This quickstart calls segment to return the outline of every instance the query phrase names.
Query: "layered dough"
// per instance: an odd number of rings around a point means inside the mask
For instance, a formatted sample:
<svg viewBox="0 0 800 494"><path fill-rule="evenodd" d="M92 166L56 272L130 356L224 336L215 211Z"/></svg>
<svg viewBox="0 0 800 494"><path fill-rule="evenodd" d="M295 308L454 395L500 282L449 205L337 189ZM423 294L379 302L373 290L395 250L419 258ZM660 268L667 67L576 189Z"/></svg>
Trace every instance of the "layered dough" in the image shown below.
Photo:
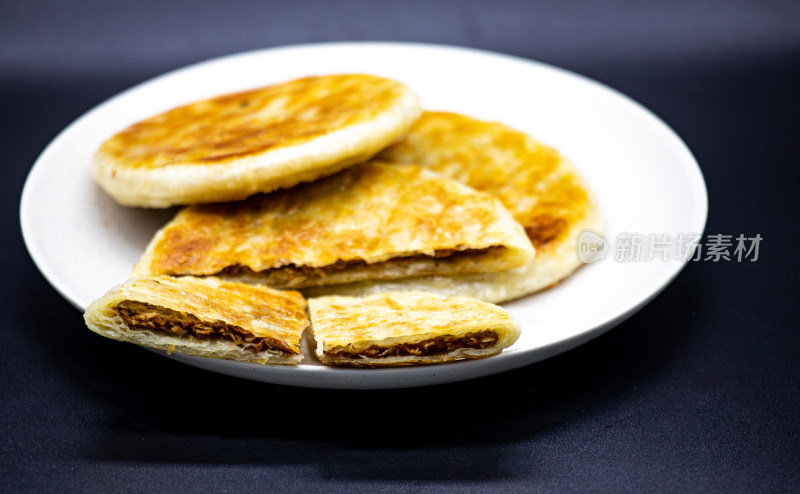
<svg viewBox="0 0 800 494"><path fill-rule="evenodd" d="M85 323L92 331L110 338L171 352L260 363L295 364L301 362L300 341L303 332L309 324L305 311L306 302L298 292L274 290L265 286L228 282L213 278L153 276L130 279L91 304L84 314Z"/></svg>
<svg viewBox="0 0 800 494"><path fill-rule="evenodd" d="M519 336L519 328L508 313L498 306L466 297L447 298L426 292L396 292L378 294L363 298L333 296L308 299L317 356L321 362L332 365L377 367L443 363L456 360L484 358L495 355L515 342Z"/></svg>
<svg viewBox="0 0 800 494"><path fill-rule="evenodd" d="M534 251L523 229L496 198L415 166L396 166L374 162L353 167L334 176L287 190L253 197L241 202L192 206L183 210L154 237L137 267L137 274L218 275L237 280L265 283L278 288L296 288L347 283L368 280L385 280L433 275L448 275L500 271L527 264L533 257Z"/></svg>
<svg viewBox="0 0 800 494"><path fill-rule="evenodd" d="M161 208L176 205L238 200L260 192L266 192L319 178L364 161L402 136L420 114L419 102L412 90L400 82L370 75L348 74L305 78L265 87L216 97L188 104L133 124L103 142L94 158L93 174L100 186L122 205Z"/></svg>
<svg viewBox="0 0 800 494"><path fill-rule="evenodd" d="M448 277L437 276L400 280L368 280L343 286L314 288L305 290L307 296L340 295L358 296L397 290L422 290L448 295L466 295L497 303L514 299L548 287L567 277L582 265L578 253L578 238L583 231L603 232L603 223L597 201L588 185L570 162L556 150L519 131L499 123L486 122L453 113L424 112L404 139L380 153L376 159L401 165L413 163L498 198L522 226L536 250L536 258L521 267L487 274L460 274Z"/></svg>

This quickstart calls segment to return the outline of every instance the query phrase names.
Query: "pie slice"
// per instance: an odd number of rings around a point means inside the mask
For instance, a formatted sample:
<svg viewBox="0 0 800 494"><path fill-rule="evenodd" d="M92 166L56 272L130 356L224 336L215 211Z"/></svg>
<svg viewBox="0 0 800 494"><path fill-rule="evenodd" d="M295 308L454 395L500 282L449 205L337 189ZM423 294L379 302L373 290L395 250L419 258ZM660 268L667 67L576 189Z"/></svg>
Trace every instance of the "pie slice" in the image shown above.
<svg viewBox="0 0 800 494"><path fill-rule="evenodd" d="M522 228L496 198L418 167L371 163L353 167L326 179L238 202L191 206L183 210L155 235L137 267L137 274L195 275L218 275L237 280L262 283L278 288L298 288L367 280L499 271L523 265L532 259L534 251Z"/></svg>
<svg viewBox="0 0 800 494"><path fill-rule="evenodd" d="M603 222L594 194L572 164L556 150L519 131L500 123L491 123L452 113L424 112L403 140L381 152L376 159L397 164L413 163L497 197L524 228L536 251L536 258L524 266L509 270L482 275L465 274L446 278L440 277L356 283L346 286L308 290L307 297L334 294L356 296L387 291L408 290L430 291L446 295L466 295L497 303L517 298L548 287L567 277L582 264L578 254L578 236L587 229L601 234Z"/></svg>
<svg viewBox="0 0 800 494"><path fill-rule="evenodd" d="M443 363L463 359L476 359L496 355L516 341L520 333L517 325L506 311L496 305L465 297L448 298L425 292L395 292L378 294L362 298L333 296L308 299L317 358L325 364L369 367Z"/></svg>
<svg viewBox="0 0 800 494"><path fill-rule="evenodd" d="M122 205L163 208L173 205L239 200L259 192L266 192L322 177L364 161L402 136L420 114L419 101L411 89L397 81L364 74L347 74L305 78L190 103L131 125L103 142L95 156L93 171L95 179L106 192Z"/></svg>
<svg viewBox="0 0 800 494"><path fill-rule="evenodd" d="M309 324L305 311L306 302L298 292L274 290L264 286L227 282L211 277L205 278L156 276L130 279L91 304L83 316L89 329L103 336L144 346L173 352L258 363L297 364L302 360L300 341L303 331Z"/></svg>

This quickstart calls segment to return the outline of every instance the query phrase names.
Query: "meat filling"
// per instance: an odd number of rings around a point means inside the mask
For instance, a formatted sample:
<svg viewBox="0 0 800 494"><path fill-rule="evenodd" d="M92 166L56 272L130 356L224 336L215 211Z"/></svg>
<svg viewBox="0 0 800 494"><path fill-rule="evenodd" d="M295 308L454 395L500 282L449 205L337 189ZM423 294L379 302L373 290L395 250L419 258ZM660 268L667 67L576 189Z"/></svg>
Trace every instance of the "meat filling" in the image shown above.
<svg viewBox="0 0 800 494"><path fill-rule="evenodd" d="M323 279L331 274L350 269L362 269L368 267L370 263L359 259L354 260L338 260L332 264L321 267L314 267L291 264L258 272L259 275L267 276L271 282L279 284L287 283L299 278L306 280ZM463 250L447 249L436 250L432 256L420 254L396 258L381 262L382 265L393 264L402 264L429 259L460 258L475 257L501 251L506 247L494 246L484 249L467 249ZM227 275L251 275L257 273L247 266L237 264L224 268L220 274Z"/></svg>
<svg viewBox="0 0 800 494"><path fill-rule="evenodd" d="M228 340L245 349L257 353L270 350L293 354L297 353L279 341L267 338L257 337L240 327L219 321L210 322L202 321L193 315L146 303L131 301L123 301L113 308L114 312L122 319L129 328L143 330L154 330L179 336L191 335L199 339L212 340Z"/></svg>
<svg viewBox="0 0 800 494"><path fill-rule="evenodd" d="M498 343L499 337L497 333L487 330L471 332L461 336L442 336L428 339L415 343L406 343L389 347L373 345L361 350L351 350L346 347L338 346L324 352L331 357L338 358L357 358L361 357L376 358L410 356L423 357L421 356L443 355L462 348L481 349L490 348Z"/></svg>

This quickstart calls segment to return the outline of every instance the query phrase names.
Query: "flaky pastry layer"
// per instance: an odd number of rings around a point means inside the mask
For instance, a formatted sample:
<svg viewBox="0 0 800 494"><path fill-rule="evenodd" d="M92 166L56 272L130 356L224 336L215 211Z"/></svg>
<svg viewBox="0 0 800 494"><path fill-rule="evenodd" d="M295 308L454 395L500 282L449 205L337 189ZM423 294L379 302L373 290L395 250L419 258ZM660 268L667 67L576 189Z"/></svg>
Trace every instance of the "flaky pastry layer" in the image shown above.
<svg viewBox="0 0 800 494"><path fill-rule="evenodd" d="M356 166L326 179L270 194L256 196L240 202L193 206L185 209L155 235L137 267L137 274L204 275L223 275L229 278L267 283L276 287L289 288L346 283L368 279L390 279L432 275L499 271L526 264L535 253L523 230L496 198L415 166L401 166L370 163Z"/></svg>
<svg viewBox="0 0 800 494"><path fill-rule="evenodd" d="M309 323L305 312L306 304L300 293L279 291L263 286L227 282L214 278L154 276L130 279L91 304L84 314L85 323L92 331L110 338L171 352L260 363L296 364L301 361L300 340L303 332Z"/></svg>
<svg viewBox="0 0 800 494"><path fill-rule="evenodd" d="M463 359L482 358L495 355L515 342L519 335L519 328L508 313L498 306L467 297L455 297L447 298L424 292L379 293L368 297L322 297L309 299L309 309L318 358L324 363L335 365L366 366L389 366L440 363Z"/></svg>

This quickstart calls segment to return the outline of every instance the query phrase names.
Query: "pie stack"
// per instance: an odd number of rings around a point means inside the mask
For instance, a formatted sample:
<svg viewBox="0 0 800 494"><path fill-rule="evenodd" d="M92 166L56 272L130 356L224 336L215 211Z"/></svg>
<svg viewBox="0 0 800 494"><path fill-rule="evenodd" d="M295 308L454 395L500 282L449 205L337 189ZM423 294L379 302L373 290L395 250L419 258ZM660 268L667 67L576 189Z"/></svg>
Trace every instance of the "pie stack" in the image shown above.
<svg viewBox="0 0 800 494"><path fill-rule="evenodd" d="M603 228L594 196L571 164L554 149L513 128L451 113L422 112L415 92L398 81L362 74L311 77L191 103L131 125L107 139L96 153L93 171L98 184L121 205L150 208L185 206L152 239L129 280L112 289L85 311L86 326L104 336L166 351L268 364L298 364L303 358L300 342L308 327L316 345L315 357L325 365L374 367L438 363L494 356L515 343L520 333L516 322L497 304L555 285L581 265L574 244L583 230Z"/></svg>

